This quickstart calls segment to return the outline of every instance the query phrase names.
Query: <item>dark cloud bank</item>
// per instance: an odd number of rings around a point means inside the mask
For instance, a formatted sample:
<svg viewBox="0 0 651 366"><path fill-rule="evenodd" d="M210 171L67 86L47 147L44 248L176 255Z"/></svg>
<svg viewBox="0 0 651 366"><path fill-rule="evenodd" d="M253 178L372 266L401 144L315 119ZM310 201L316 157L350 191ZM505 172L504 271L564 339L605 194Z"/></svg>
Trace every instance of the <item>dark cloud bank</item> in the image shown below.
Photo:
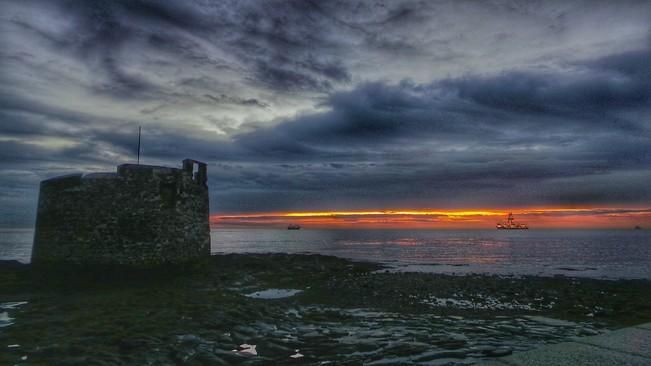
<svg viewBox="0 0 651 366"><path fill-rule="evenodd" d="M235 163L243 179L262 192L268 189L291 196L303 191L306 207L288 207L281 199L276 208L307 208L315 201L321 201L318 207L367 206L404 207L484 207L488 206L648 204L651 194L648 184L651 147L649 116L651 97L651 52L644 50L592 60L576 65L581 71L578 76L561 72L531 73L514 71L487 78L470 76L425 85L408 82L392 85L373 83L360 85L351 91L331 94L325 103L331 111L296 118L278 125L235 137L235 146L255 156L251 161L267 161L251 171Z"/></svg>
<svg viewBox="0 0 651 366"><path fill-rule="evenodd" d="M3 17L2 23L33 43L34 55L42 49L55 48L54 54L85 66L94 75L66 81L71 76L33 60L39 56L2 50L2 80L7 82L30 69L41 79L77 85L88 93L133 108L133 101L161 101L138 118L56 104L39 94L37 83L7 83L0 88L0 194L2 225L30 225L33 216L39 179L81 169L106 170L129 159L134 149L134 127L145 124L144 154L148 162L174 164L187 156L209 162L212 212L264 212L292 210L554 206L651 205L651 51L649 45L575 58L565 57L545 68L517 65L490 72L480 70L424 80L415 77L394 79L356 77L360 72L346 60L364 60L345 45L355 39L369 56L414 53L416 39L403 39L395 29L429 22L412 2L398 2L378 13L346 5L342 11L332 2L246 2L241 4L180 2L30 2L34 9L68 13L70 26L51 32L16 15ZM262 97L299 99L308 94L314 109L300 110L265 122L249 117L234 125L220 124L219 108L239 108L266 113L279 105ZM151 63L152 70L195 69L207 72L194 78L181 76L170 86L155 80L155 72L127 68L129 57L148 55L146 51L176 55L160 59L178 64ZM216 108L210 116L225 134L210 133L163 112L169 108L181 116L186 105ZM220 75L238 75L238 81L224 86L211 78ZM380 23L389 31L385 34L375 32ZM2 43L13 42L4 34ZM360 14L376 14L369 20ZM133 44L141 42L143 53ZM211 46L224 52L208 51Z"/></svg>

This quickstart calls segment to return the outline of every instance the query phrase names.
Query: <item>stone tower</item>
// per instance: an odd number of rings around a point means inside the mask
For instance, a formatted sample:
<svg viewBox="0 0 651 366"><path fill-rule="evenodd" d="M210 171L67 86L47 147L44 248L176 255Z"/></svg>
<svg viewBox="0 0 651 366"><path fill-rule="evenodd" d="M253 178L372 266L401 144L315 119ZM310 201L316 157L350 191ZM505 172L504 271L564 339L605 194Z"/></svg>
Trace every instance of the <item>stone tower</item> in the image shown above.
<svg viewBox="0 0 651 366"><path fill-rule="evenodd" d="M32 258L32 263L36 264L64 262L86 264L106 264L153 265L165 263L180 263L196 258L210 255L209 206L206 163L185 159L182 169L147 165L124 164L117 167L117 173L72 174L41 181Z"/></svg>

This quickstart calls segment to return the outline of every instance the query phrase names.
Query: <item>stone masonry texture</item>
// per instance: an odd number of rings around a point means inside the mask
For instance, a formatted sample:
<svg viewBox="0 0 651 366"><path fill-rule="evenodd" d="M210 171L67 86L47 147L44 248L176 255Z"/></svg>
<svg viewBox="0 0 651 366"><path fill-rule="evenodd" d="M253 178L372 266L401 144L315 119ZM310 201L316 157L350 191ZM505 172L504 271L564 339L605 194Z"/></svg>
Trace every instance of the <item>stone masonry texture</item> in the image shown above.
<svg viewBox="0 0 651 366"><path fill-rule="evenodd" d="M118 166L117 173L74 174L41 181L37 214L32 263L36 264L62 262L92 264L156 265L166 263L180 263L210 254L209 206L206 164L186 158L182 169L144 165L126 164Z"/></svg>

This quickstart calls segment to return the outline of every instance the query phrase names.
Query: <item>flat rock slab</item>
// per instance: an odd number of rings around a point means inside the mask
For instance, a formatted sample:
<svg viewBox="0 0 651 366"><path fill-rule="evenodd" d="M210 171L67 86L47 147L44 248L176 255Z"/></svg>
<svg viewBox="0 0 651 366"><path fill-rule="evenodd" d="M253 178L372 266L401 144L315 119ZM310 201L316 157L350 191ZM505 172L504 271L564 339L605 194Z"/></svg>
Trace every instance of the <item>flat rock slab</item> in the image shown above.
<svg viewBox="0 0 651 366"><path fill-rule="evenodd" d="M651 358L642 357L600 348L596 346L570 342L547 346L542 348L526 352L518 353L500 360L508 365L551 366L557 365L558 366L620 366L649 366L651 363Z"/></svg>
<svg viewBox="0 0 651 366"><path fill-rule="evenodd" d="M651 330L651 323L645 323L647 324L642 324L635 327L635 328L639 328L644 329Z"/></svg>
<svg viewBox="0 0 651 366"><path fill-rule="evenodd" d="M579 338L575 341L546 346L530 351L514 354L510 356L485 362L483 365L529 365L534 366L541 365L552 366L556 365L560 366L564 365L573 366L627 365L634 366L651 365L651 323L635 327L622 329L598 336Z"/></svg>
<svg viewBox="0 0 651 366"><path fill-rule="evenodd" d="M540 316L525 316L525 318L539 323L544 325L555 326L566 326L571 327L577 325L574 323L558 319L551 318Z"/></svg>
<svg viewBox="0 0 651 366"><path fill-rule="evenodd" d="M496 360L487 360L480 363L481 366L504 366L513 365L499 359L494 359Z"/></svg>
<svg viewBox="0 0 651 366"><path fill-rule="evenodd" d="M613 332L593 337L579 338L575 341L577 342L597 346L602 348L625 352L644 357L651 357L651 330L636 328L626 328ZM648 363L651 364L651 359Z"/></svg>

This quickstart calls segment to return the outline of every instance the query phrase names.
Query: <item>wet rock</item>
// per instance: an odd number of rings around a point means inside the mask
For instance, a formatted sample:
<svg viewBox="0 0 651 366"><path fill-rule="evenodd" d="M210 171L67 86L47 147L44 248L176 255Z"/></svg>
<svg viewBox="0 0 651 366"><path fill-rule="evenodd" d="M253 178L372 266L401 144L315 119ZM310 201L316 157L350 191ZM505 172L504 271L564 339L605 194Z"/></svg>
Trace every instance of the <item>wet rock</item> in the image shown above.
<svg viewBox="0 0 651 366"><path fill-rule="evenodd" d="M540 316L526 316L525 318L538 323L551 326L560 327L570 327L575 326L575 323L563 320L546 317Z"/></svg>
<svg viewBox="0 0 651 366"><path fill-rule="evenodd" d="M202 338L197 336L193 334L184 334L186 335L181 335L177 336L177 342L181 343L192 344L199 344L205 342Z"/></svg>
<svg viewBox="0 0 651 366"><path fill-rule="evenodd" d="M431 361L436 359L449 358L458 358L463 359L466 355L466 351L457 350L455 351L433 351L422 354L415 357L414 360L416 362L424 362Z"/></svg>
<svg viewBox="0 0 651 366"><path fill-rule="evenodd" d="M479 346L473 346L469 348L468 352L487 354L496 350L498 348L497 347L490 345L481 345Z"/></svg>
<svg viewBox="0 0 651 366"><path fill-rule="evenodd" d="M123 339L118 342L118 346L121 352L129 352L146 347L148 343L147 342L146 340L142 339Z"/></svg>
<svg viewBox="0 0 651 366"><path fill-rule="evenodd" d="M261 345L260 346L260 352L264 354L286 354L290 353L295 349L287 345L282 344L275 342L266 342L265 344Z"/></svg>
<svg viewBox="0 0 651 366"><path fill-rule="evenodd" d="M487 356L494 357L500 357L510 355L512 352L512 348L501 347L493 350L490 350L483 353Z"/></svg>
<svg viewBox="0 0 651 366"><path fill-rule="evenodd" d="M599 332L593 329L587 328L581 328L578 330L578 334L582 336L591 336L600 334Z"/></svg>
<svg viewBox="0 0 651 366"><path fill-rule="evenodd" d="M194 365L227 364L259 365L296 363L303 364L413 364L418 357L432 358L422 364L469 363L478 358L503 356L513 351L529 349L543 343L560 342L575 336L592 334L597 328L613 326L613 318L643 321L647 312L629 310L641 308L649 300L650 286L644 282L622 284L581 280L582 286L569 287L567 279L508 279L485 276L460 277L416 274L355 273L367 267L336 259L321 260L326 272L315 271L315 259L298 256L270 255L231 255L215 258L215 271L193 278L178 278L181 282L118 288L104 292L78 290L65 292L62 297L37 294L12 294L12 300L30 300L30 305L16 309L0 309L16 320L14 325L1 329L6 344L21 343L20 350L0 352L0 364L13 364L24 351L33 364L46 364L74 355L81 355L99 365L140 364L164 365L175 364ZM241 294L267 288L308 288L302 295L282 300L264 301L245 297ZM539 299L561 298L556 306L535 315L546 319L531 317L532 313L521 308L493 306L493 299L500 303L525 304L525 297L536 303ZM435 297L491 306L465 309L429 306L421 302ZM225 272L232 281L247 277L249 289L225 290L233 284L217 281ZM232 351L244 343L257 345L258 356L244 356ZM617 313L598 318L586 318L585 313L616 308ZM55 346L40 354L37 347L45 345L42 334L49 329L47 341ZM596 291L604 287L620 296L605 298ZM304 358L290 359L298 348ZM556 320L569 322L560 326Z"/></svg>
<svg viewBox="0 0 651 366"><path fill-rule="evenodd" d="M515 326L506 324L503 324L498 327L500 330L507 331L515 334L522 333L523 329L520 327Z"/></svg>

